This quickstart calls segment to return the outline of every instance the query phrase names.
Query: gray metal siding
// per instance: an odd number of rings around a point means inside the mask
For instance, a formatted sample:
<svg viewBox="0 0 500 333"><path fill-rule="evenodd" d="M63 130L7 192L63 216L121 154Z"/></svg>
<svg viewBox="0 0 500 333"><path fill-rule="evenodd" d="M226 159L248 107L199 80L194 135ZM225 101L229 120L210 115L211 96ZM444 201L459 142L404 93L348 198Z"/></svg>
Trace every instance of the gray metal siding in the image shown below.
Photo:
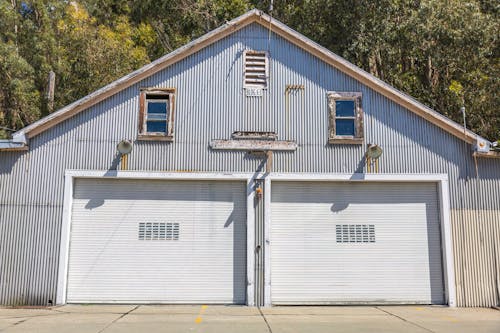
<svg viewBox="0 0 500 333"><path fill-rule="evenodd" d="M210 151L209 140L228 138L236 130L277 131L279 139L296 139L299 146L296 152L275 152L273 170L284 172L341 173L364 172L364 145L328 145L327 91L360 91L363 95L366 143L377 143L385 150L380 161L380 173L448 173L450 178L451 208L457 210L477 210L476 223L482 223L484 213L500 210L500 159L478 159L478 179L470 146L443 130L407 110L273 33L270 45L270 82L262 97L245 98L243 88L243 49L267 50L268 44L268 30L257 24L252 24L105 100L31 139L29 152L1 152L0 157L0 304L43 304L55 298L56 277L63 196L64 169L115 169L119 161L115 147L122 138L134 140L134 149L128 161L130 170L208 171L253 172L263 168L262 160L251 157L243 152ZM137 141L138 101L139 87L177 87L176 106L175 139L174 143ZM304 84L305 93L291 91L289 110L285 108L285 84ZM496 239L490 252L500 247ZM493 304L488 300L479 304Z"/></svg>
<svg viewBox="0 0 500 333"><path fill-rule="evenodd" d="M457 299L457 304L470 307L498 305L500 296L500 256L499 252L500 230L500 210L453 210L451 216L454 245L454 253Z"/></svg>

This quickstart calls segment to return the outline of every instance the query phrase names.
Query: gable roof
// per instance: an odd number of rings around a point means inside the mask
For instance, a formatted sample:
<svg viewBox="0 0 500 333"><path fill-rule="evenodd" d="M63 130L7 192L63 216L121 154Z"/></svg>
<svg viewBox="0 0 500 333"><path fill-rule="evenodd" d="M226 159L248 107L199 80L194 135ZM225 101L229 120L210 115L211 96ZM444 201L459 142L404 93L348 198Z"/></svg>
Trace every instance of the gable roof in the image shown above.
<svg viewBox="0 0 500 333"><path fill-rule="evenodd" d="M395 102L438 126L444 130L469 143L475 143L479 136L476 134L412 98L332 52L316 43L266 14L258 10L254 9L164 56L121 78L49 115L14 133L13 137L33 137L63 121L153 74L173 64L215 42L252 23L257 23L269 28L275 33L341 71Z"/></svg>

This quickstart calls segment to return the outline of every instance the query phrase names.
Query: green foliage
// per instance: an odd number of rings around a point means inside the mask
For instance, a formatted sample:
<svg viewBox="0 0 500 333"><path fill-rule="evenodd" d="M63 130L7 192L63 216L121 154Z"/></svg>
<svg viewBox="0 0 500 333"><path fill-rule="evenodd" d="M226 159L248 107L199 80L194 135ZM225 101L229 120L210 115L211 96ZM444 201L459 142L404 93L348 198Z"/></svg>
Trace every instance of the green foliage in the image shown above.
<svg viewBox="0 0 500 333"><path fill-rule="evenodd" d="M85 8L73 2L71 5L66 7L63 17L56 22L56 28L55 33L60 44L57 52L63 60L59 73L59 85L67 88L63 90L59 89L58 98L63 101L71 101L77 96L83 96L124 75L136 69L149 62L145 46L137 45L139 40L146 40L138 29L131 26L126 16L116 16L112 27L99 24L97 20L89 15Z"/></svg>
<svg viewBox="0 0 500 333"><path fill-rule="evenodd" d="M500 8L496 0L465 0L274 0L273 16L341 56L456 121L461 123L460 106L466 105L468 127L485 137L494 140L500 137L500 72L498 35ZM269 0L189 0L165 1L88 0L66 1L40 0L0 0L0 126L21 128L49 112L45 98L48 74L52 69L56 74L55 110L175 49L254 7L268 12ZM0 131L0 137L6 134Z"/></svg>
<svg viewBox="0 0 500 333"><path fill-rule="evenodd" d="M148 24L154 31L156 35L155 42L150 44L148 56L153 59L157 58L187 43L191 40L204 34L216 28L226 22L246 12L250 7L248 1L242 0L185 0L169 1L143 0L139 2L130 2L131 14L130 19L135 24Z"/></svg>
<svg viewBox="0 0 500 333"><path fill-rule="evenodd" d="M0 126L11 128L20 128L36 120L40 117L40 111L37 104L32 101L39 101L39 93L36 88L34 77L34 70L23 58L18 55L14 44L0 41ZM5 130L2 132L3 136L6 136Z"/></svg>

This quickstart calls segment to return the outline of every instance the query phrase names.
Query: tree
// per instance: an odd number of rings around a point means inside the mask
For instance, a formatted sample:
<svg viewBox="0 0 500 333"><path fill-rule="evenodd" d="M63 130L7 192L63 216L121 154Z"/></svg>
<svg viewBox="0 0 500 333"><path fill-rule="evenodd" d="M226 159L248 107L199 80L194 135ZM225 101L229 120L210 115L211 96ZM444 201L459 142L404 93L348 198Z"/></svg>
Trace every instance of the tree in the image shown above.
<svg viewBox="0 0 500 333"><path fill-rule="evenodd" d="M58 51L61 66L58 74L59 80L56 94L60 103L65 104L85 95L142 66L150 61L145 47L136 45L136 37L140 35L140 31L130 25L126 16L117 16L112 27L98 24L97 20L89 15L84 7L75 2L66 7L64 16L57 22L56 35L59 42Z"/></svg>
<svg viewBox="0 0 500 333"><path fill-rule="evenodd" d="M17 54L15 43L7 43L0 41L0 126L10 128L21 128L40 118L41 113L37 103L39 99L39 93L36 88L34 70L24 59ZM7 137L7 132L0 128L0 136Z"/></svg>
<svg viewBox="0 0 500 333"><path fill-rule="evenodd" d="M0 81L0 126L19 129L38 119L49 112L45 98L47 85L48 74L52 69L56 74L55 109L59 108L76 100L149 62L146 45L154 40L154 31L143 24L132 26L126 15L114 15L108 25L102 24L88 14L87 10L78 2L53 2L42 0L19 2L1 0L0 5L0 66L2 77ZM2 130L0 137L7 137L6 132Z"/></svg>
<svg viewBox="0 0 500 333"><path fill-rule="evenodd" d="M136 24L147 24L154 29L156 36L156 42L150 50L149 56L153 59L157 58L187 43L193 39L216 28L226 22L242 14L249 9L249 2L245 0L221 0L205 1L189 0L167 1L144 0L130 3L131 15L131 20Z"/></svg>

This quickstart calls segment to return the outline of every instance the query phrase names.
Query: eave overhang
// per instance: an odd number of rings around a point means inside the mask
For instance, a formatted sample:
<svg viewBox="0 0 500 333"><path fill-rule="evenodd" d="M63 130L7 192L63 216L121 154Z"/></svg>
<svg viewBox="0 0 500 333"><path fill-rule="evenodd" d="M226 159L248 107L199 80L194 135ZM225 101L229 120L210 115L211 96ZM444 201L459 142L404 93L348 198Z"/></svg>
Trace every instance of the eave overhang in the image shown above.
<svg viewBox="0 0 500 333"><path fill-rule="evenodd" d="M27 143L27 139L24 134L20 133L15 133L12 139L8 140L0 140L0 151L25 151L29 148Z"/></svg>

